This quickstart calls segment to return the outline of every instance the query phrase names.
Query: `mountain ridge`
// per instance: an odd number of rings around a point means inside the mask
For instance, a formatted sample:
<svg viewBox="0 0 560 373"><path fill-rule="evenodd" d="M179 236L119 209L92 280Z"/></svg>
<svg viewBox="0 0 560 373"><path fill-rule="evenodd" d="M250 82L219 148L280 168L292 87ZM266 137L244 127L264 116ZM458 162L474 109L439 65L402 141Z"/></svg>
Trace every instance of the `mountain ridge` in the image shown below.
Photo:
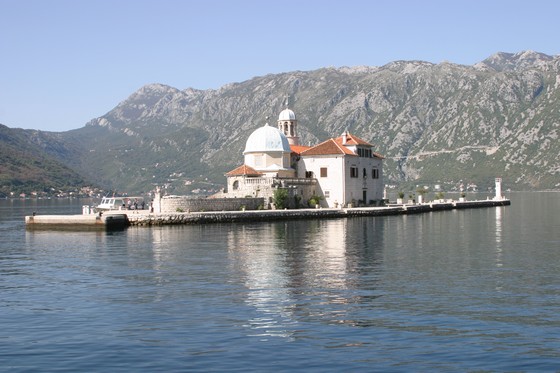
<svg viewBox="0 0 560 373"><path fill-rule="evenodd" d="M72 168L83 170L84 176L98 178L103 185L124 190L145 191L156 185L167 185L170 191L188 192L204 183L225 184L224 173L241 164L243 147L249 134L267 121L273 126L287 99L298 118L301 144L313 144L341 134L346 129L374 145L378 151L386 156L385 173L388 184L425 184L492 183L495 176L504 176L505 184L513 189L559 189L560 162L557 158L560 115L560 57L529 51L515 53L497 53L472 66L443 62L436 64L423 61L394 61L382 66L328 67L310 71L298 71L261 76L242 82L231 83L214 90L181 89L157 83L141 87L107 113L90 121L83 128L55 134L72 151L73 161L62 153L48 152Z"/></svg>
<svg viewBox="0 0 560 373"><path fill-rule="evenodd" d="M64 158L64 154L68 155L70 151L64 142L56 141L56 134L33 130L12 129L0 123L0 196L11 196L13 192L17 197L21 193L39 192L50 193L85 185L88 181L74 170L55 158ZM59 155L57 157L48 155L48 153Z"/></svg>

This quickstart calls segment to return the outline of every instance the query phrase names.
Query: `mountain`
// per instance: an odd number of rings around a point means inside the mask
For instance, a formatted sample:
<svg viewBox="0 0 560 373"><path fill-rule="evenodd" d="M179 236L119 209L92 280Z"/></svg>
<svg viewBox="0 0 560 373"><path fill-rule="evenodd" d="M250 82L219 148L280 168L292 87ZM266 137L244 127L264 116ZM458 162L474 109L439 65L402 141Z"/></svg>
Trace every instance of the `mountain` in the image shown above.
<svg viewBox="0 0 560 373"><path fill-rule="evenodd" d="M224 173L242 164L244 144L251 132L268 121L273 126L288 97L290 107L297 115L301 144L314 144L340 134L346 129L374 145L376 150L386 156L385 177L387 184L431 185L443 184L450 188L460 183L474 183L482 187L493 184L494 177L503 176L505 188L515 189L560 189L560 136L560 57L525 50L520 53L498 53L472 66L444 62L437 64L420 61L396 61L381 67L341 67L267 75L224 86L216 90L179 89L161 84L152 84L144 86L103 116L93 119L82 128L49 136L58 145L53 148L43 147L48 154L106 187L131 192L149 191L156 185L167 185L169 193L180 193L194 189L216 189L225 185Z"/></svg>
<svg viewBox="0 0 560 373"><path fill-rule="evenodd" d="M28 193L33 192L48 192L53 188L57 191L84 185L86 181L80 174L46 153L58 154L58 157L68 158L71 152L65 143L58 138L57 134L32 130L12 129L0 124L0 196L7 196L13 191Z"/></svg>
<svg viewBox="0 0 560 373"><path fill-rule="evenodd" d="M554 61L554 57L545 54L532 51L525 51L517 54L500 52L493 55L480 63L475 65L476 68L482 69L486 68L501 72L506 71L517 71L526 69L541 68L546 68L546 65Z"/></svg>

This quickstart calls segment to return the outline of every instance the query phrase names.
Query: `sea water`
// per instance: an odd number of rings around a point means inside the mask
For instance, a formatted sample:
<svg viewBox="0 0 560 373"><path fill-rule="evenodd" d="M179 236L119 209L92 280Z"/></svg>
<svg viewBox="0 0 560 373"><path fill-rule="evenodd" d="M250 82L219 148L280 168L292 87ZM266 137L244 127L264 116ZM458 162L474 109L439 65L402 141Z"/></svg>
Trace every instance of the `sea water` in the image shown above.
<svg viewBox="0 0 560 373"><path fill-rule="evenodd" d="M0 200L0 370L15 372L78 372L295 371L318 372L362 371L397 372L420 371L560 371L560 193L544 193L510 193L511 206L437 212L405 216L159 227L134 227L118 232L25 230L24 216L33 213L81 213L82 200Z"/></svg>

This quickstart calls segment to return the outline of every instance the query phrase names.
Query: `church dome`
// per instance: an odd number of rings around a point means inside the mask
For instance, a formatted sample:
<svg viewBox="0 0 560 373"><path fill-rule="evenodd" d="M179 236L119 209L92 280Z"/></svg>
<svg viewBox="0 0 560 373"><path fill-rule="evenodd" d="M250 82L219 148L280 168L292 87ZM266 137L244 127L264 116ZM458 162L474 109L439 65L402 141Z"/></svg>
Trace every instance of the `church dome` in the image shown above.
<svg viewBox="0 0 560 373"><path fill-rule="evenodd" d="M250 135L246 143L244 154L255 152L291 152L290 146L287 138L279 129L269 126L267 122L264 126L257 129Z"/></svg>
<svg viewBox="0 0 560 373"><path fill-rule="evenodd" d="M285 121L296 120L296 118L295 113L291 110L287 108L286 107L279 115L278 121Z"/></svg>

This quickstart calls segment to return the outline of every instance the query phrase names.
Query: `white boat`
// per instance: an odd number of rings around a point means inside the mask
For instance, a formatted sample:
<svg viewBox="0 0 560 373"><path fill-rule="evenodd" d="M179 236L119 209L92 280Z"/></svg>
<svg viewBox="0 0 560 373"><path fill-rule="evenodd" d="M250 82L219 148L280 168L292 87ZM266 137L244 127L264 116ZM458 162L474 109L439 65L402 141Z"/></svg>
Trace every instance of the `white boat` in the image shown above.
<svg viewBox="0 0 560 373"><path fill-rule="evenodd" d="M145 203L143 197L103 197L101 203L94 207L94 212L99 212L121 210L136 210L145 208Z"/></svg>

